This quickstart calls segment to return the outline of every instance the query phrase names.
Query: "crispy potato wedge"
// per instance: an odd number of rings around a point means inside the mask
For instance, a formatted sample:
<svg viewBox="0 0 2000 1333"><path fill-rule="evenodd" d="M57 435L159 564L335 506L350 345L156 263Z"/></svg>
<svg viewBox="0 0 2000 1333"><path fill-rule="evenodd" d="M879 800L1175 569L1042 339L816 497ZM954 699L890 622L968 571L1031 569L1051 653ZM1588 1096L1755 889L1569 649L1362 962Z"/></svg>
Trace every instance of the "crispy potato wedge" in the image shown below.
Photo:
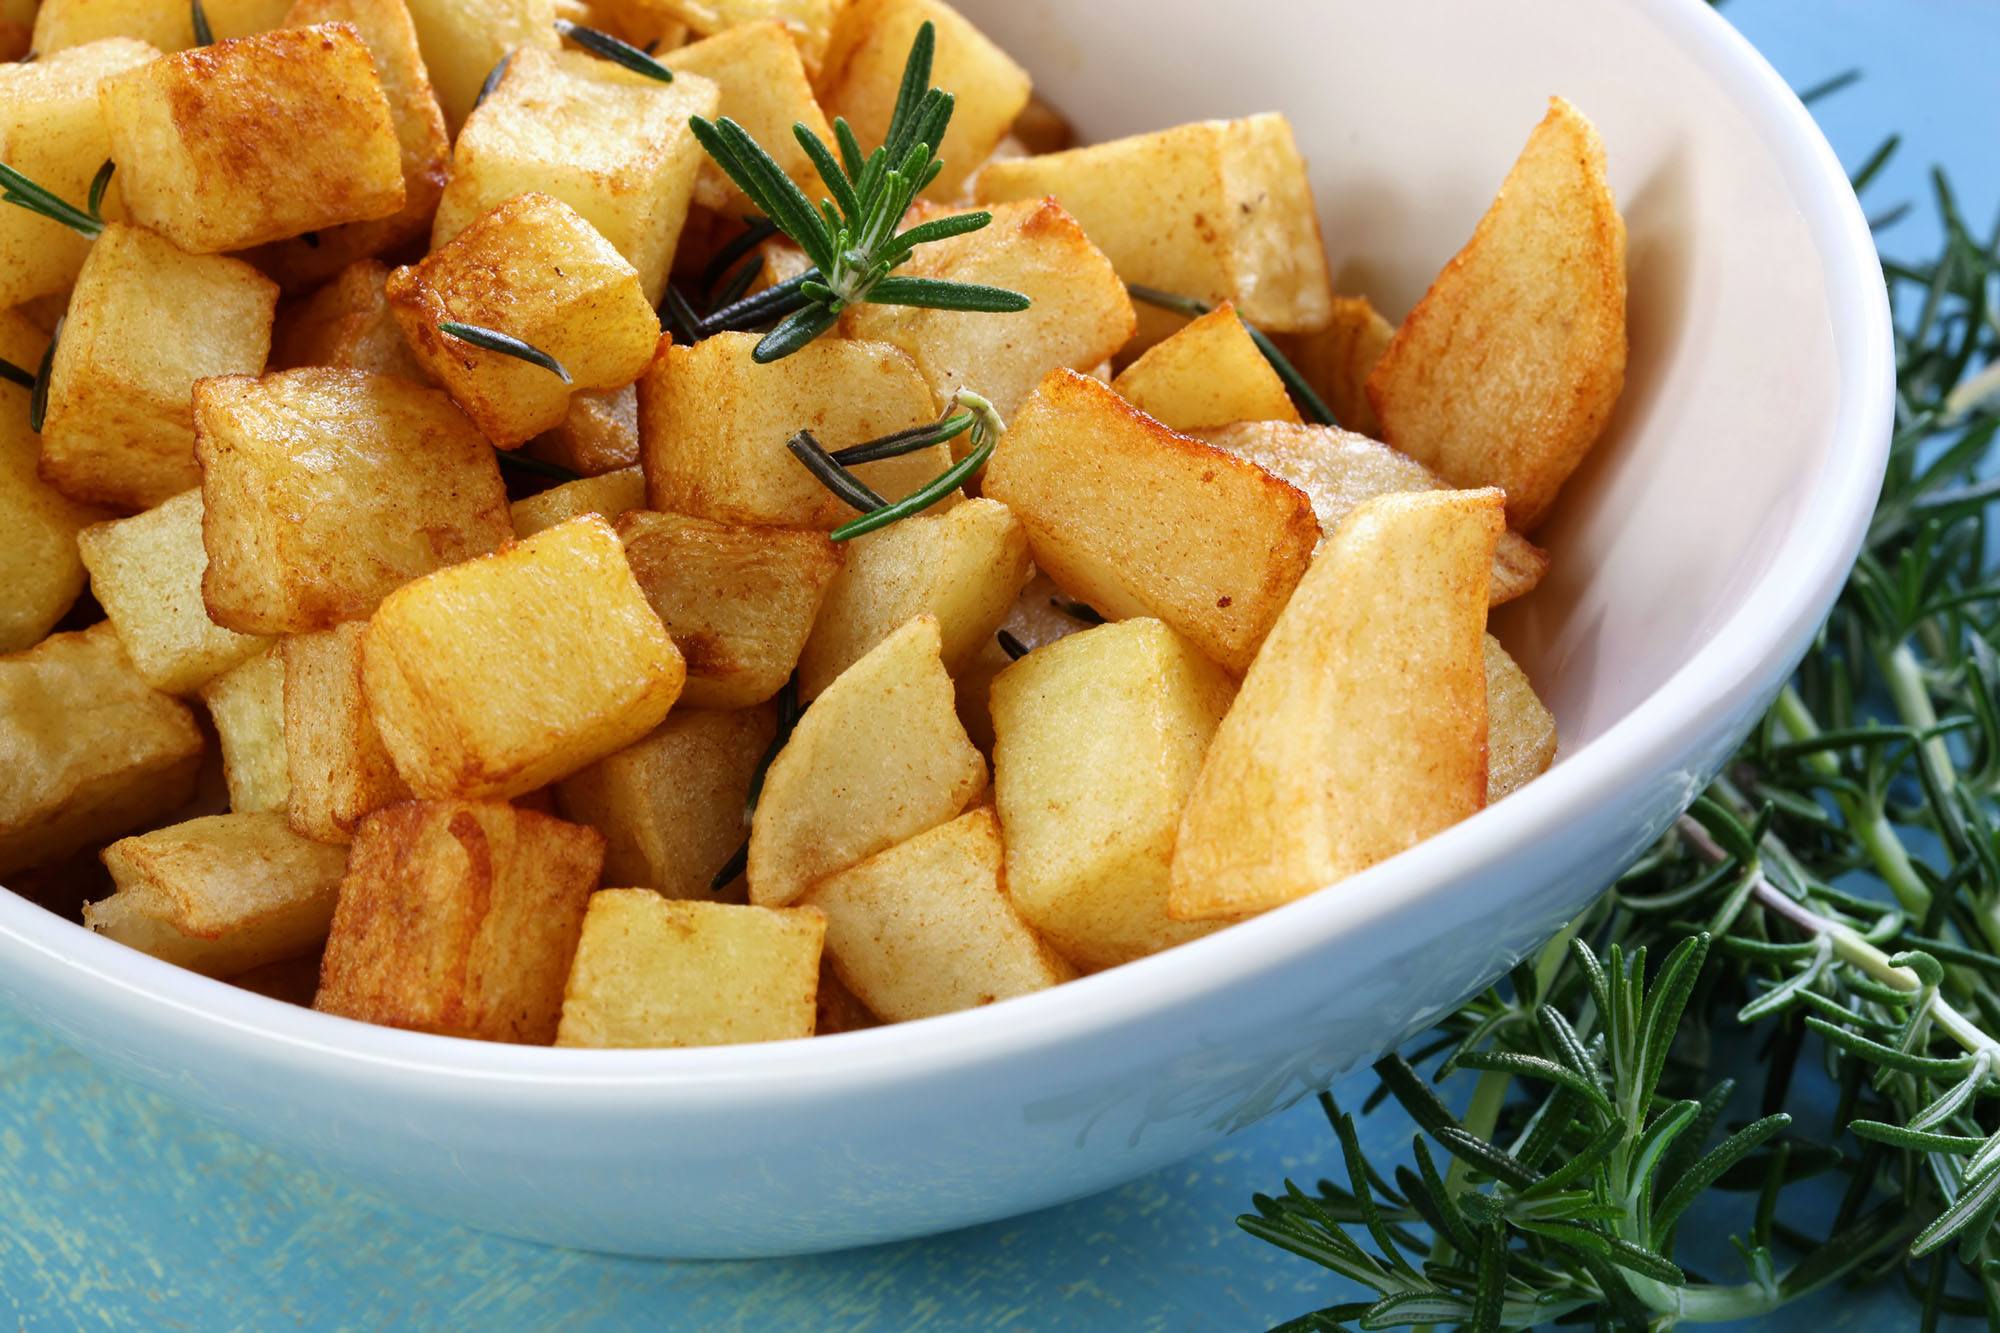
<svg viewBox="0 0 2000 1333"><path fill-rule="evenodd" d="M282 813L228 813L199 818L112 843L101 855L118 888L112 896L86 906L83 921L91 929L165 961L214 977L225 978L316 951L327 936L347 859L346 849L314 842L291 831Z"/></svg>
<svg viewBox="0 0 2000 1333"><path fill-rule="evenodd" d="M952 684L940 660L941 643L936 618L919 615L870 651L819 696L770 766L752 821L748 855L749 897L754 904L779 907L797 900L812 884L956 816L986 788L987 768L955 717Z"/></svg>
<svg viewBox="0 0 2000 1333"><path fill-rule="evenodd" d="M984 473L983 494L1007 504L1027 527L1034 561L1062 587L1113 618L1154 615L1187 636L1210 657L1236 673L1245 670L1309 561L1320 531L1307 496L1262 469L1158 424L1092 377L1054 370L1016 416Z"/></svg>
<svg viewBox="0 0 2000 1333"><path fill-rule="evenodd" d="M563 1001L557 1045L576 1047L667 1047L708 1046L813 1036L825 920L817 910L669 900L647 889L610 888L592 896Z"/></svg>
<svg viewBox="0 0 2000 1333"><path fill-rule="evenodd" d="M798 663L800 698L811 700L875 646L915 616L925 613L938 621L945 670L955 674L995 635L1031 574L1027 530L1005 505L986 498L960 504L944 514L914 516L850 541L847 561L832 581Z"/></svg>
<svg viewBox="0 0 2000 1333"><path fill-rule="evenodd" d="M213 624L202 601L201 586L207 561L202 542L203 505L200 491L188 491L143 514L92 525L78 533L78 546L95 594L143 678L155 688L178 696L192 693L209 680L264 649L266 640Z"/></svg>
<svg viewBox="0 0 2000 1333"><path fill-rule="evenodd" d="M283 734L290 785L286 810L293 830L321 842L347 844L361 818L412 794L397 773L367 708L360 680L361 645L367 626L357 620L317 634L286 636L279 645L283 674Z"/></svg>
<svg viewBox="0 0 2000 1333"><path fill-rule="evenodd" d="M410 349L388 305L385 288L389 269L371 258L356 261L307 298L279 305L275 321L270 359L273 371L322 366L393 374L422 384L431 380Z"/></svg>
<svg viewBox="0 0 2000 1333"><path fill-rule="evenodd" d="M502 58L524 50L551 54L559 48L554 0L405 0L418 36L420 52L452 135L456 138L476 103L484 81Z"/></svg>
<svg viewBox="0 0 2000 1333"><path fill-rule="evenodd" d="M335 22L236 38L172 55L105 80L98 96L130 218L191 253L208 254L244 248L350 222L384 218L401 211L406 195L396 129L374 60L354 25Z"/></svg>
<svg viewBox="0 0 2000 1333"><path fill-rule="evenodd" d="M642 509L625 515L617 524L634 575L688 663L684 700L693 707L744 708L774 696L792 674L842 562L841 550L818 530L725 524Z"/></svg>
<svg viewBox="0 0 2000 1333"><path fill-rule="evenodd" d="M651 508L732 523L834 528L855 513L827 490L784 446L801 429L810 430L828 449L838 449L935 420L937 404L913 361L898 348L876 343L822 339L776 362L761 366L752 361L757 335L721 333L689 347L667 346L638 383L640 438ZM854 474L892 502L917 489L950 466L949 449L942 445L856 467Z"/></svg>
<svg viewBox="0 0 2000 1333"><path fill-rule="evenodd" d="M803 125L831 147L835 137L815 95L796 44L777 20L761 20L727 29L674 51L671 60L676 76L690 73L710 80L720 92L716 115L726 116L745 127L808 197L817 200L825 191L810 160L794 135L793 125ZM733 215L762 214L713 160L703 160L694 183L692 200L713 212Z"/></svg>
<svg viewBox="0 0 2000 1333"><path fill-rule="evenodd" d="M524 538L585 514L595 514L614 522L628 511L642 508L645 502L645 480L639 467L631 467L562 484L512 503L511 510L515 536Z"/></svg>
<svg viewBox="0 0 2000 1333"><path fill-rule="evenodd" d="M662 725L649 736L557 783L557 802L565 817L598 829L607 839L604 878L613 883L653 889L670 898L743 901L742 877L720 891L711 888L712 881L739 848L748 832L744 815L751 781L776 731L775 708L767 705L722 711L677 706Z"/></svg>
<svg viewBox="0 0 2000 1333"><path fill-rule="evenodd" d="M208 561L201 586L208 616L218 624L251 633L305 633L368 616L388 593L423 574L493 550L514 536L505 490L491 447L445 394L398 377L355 370L308 368L265 376L209 378L195 385L196 457L202 472L202 533Z"/></svg>
<svg viewBox="0 0 2000 1333"><path fill-rule="evenodd" d="M1060 366L1084 372L1119 350L1137 329L1133 306L1108 259L1090 242L1079 225L1051 199L1031 199L995 206L993 222L984 229L922 246L898 274L1005 287L1030 297L1029 310L1005 316L863 303L846 309L840 326L845 337L889 342L909 353L941 401L961 388L973 388L1009 418L1049 371ZM962 435L954 448L970 449Z"/></svg>
<svg viewBox="0 0 2000 1333"><path fill-rule="evenodd" d="M1518 531L1532 531L1554 502L1560 487L1602 433L1622 388L1626 358L1625 227L1606 177L1604 149L1593 125L1570 104L1555 97L1467 245L1450 262L1403 324L1369 378L1367 391L1387 442L1424 463L1455 486L1498 486L1506 492L1509 523Z"/></svg>
<svg viewBox="0 0 2000 1333"><path fill-rule="evenodd" d="M843 984L873 1014L887 1022L901 1022L971 1008L1053 986L1071 978L1075 972L1040 939L1019 914L1002 885L1002 848L998 822L990 808L982 807L888 849L816 885L800 902L826 913L826 949Z"/></svg>
<svg viewBox="0 0 2000 1333"><path fill-rule="evenodd" d="M107 39L138 39L168 53L196 46L191 5L178 5L169 0L44 0L37 12L31 7L34 28L32 49L42 56L84 44ZM213 35L219 39L239 37L280 25L289 0L205 0L203 9Z"/></svg>
<svg viewBox="0 0 2000 1333"><path fill-rule="evenodd" d="M211 679L199 692L218 736L230 810L240 813L287 812L291 785L284 730L284 666L282 650L276 645Z"/></svg>
<svg viewBox="0 0 2000 1333"><path fill-rule="evenodd" d="M1480 809L1485 799L1487 722L1483 638L1493 548L1505 524L1501 494L1491 489L1474 492L1426 491L1380 496L1354 509L1327 543L1277 623L1207 751L1181 820L1173 855L1169 911L1183 921L1258 912L1316 891L1393 855Z"/></svg>
<svg viewBox="0 0 2000 1333"><path fill-rule="evenodd" d="M1112 381L1111 387L1133 405L1175 431L1193 433L1245 421L1277 421L1296 423L1301 419L1284 384L1248 334L1232 303L1224 303L1147 350Z"/></svg>
<svg viewBox="0 0 2000 1333"><path fill-rule="evenodd" d="M1486 804L1493 804L1549 769L1557 751L1557 734L1553 716L1535 693L1527 676L1497 639L1487 634L1484 643L1488 724L1487 754L1488 764Z"/></svg>
<svg viewBox="0 0 2000 1333"><path fill-rule="evenodd" d="M66 613L84 586L86 577L75 535L84 527L110 515L67 499L38 476L41 439L27 424L29 390L7 383L0 385L0 532L7 536L0 544L0 653L20 652L37 644ZM0 357L21 368L37 366L48 338L17 311L0 311Z"/></svg>
<svg viewBox="0 0 2000 1333"><path fill-rule="evenodd" d="M1173 920L1168 911L1169 869L1181 815L1212 736L1230 706L1235 686L1223 672L1161 621L1142 618L1081 631L1031 653L999 674L991 689L996 797L1006 847L1007 889L1021 915L1071 961L1090 970L1114 966L1205 934L1214 926Z"/></svg>
<svg viewBox="0 0 2000 1333"><path fill-rule="evenodd" d="M389 807L364 819L357 831L338 894L314 1008L377 1024L485 1040L546 1045L555 1039L567 976L602 861L603 840L595 831L498 802L414 801Z"/></svg>
<svg viewBox="0 0 2000 1333"><path fill-rule="evenodd" d="M1323 533L1330 535L1354 508L1377 495L1446 488L1446 484L1418 462L1381 443L1339 428L1255 421L1203 433L1203 438L1217 447L1249 461L1298 488L1309 497ZM1537 586L1549 566L1547 554L1516 532L1503 532L1496 549L1489 595L1495 606L1522 596Z"/></svg>
<svg viewBox="0 0 2000 1333"><path fill-rule="evenodd" d="M83 632L53 635L28 651L0 658L0 876L57 861L86 846L122 834L190 801L205 745L191 709L148 685L137 672L108 621Z"/></svg>
<svg viewBox="0 0 2000 1333"><path fill-rule="evenodd" d="M657 726L682 691L684 662L633 576L616 534L603 518L587 514L488 555L431 574L389 594L369 623L361 674L369 708L399 774L420 797L512 798L546 785L641 738Z"/></svg>
<svg viewBox="0 0 2000 1333"><path fill-rule="evenodd" d="M636 385L627 385L616 389L575 393L563 422L524 445L524 453L588 477L637 466L640 460Z"/></svg>
<svg viewBox="0 0 2000 1333"><path fill-rule="evenodd" d="M278 290L247 263L225 257L190 255L144 229L112 224L98 238L77 280L53 360L40 466L42 477L72 499L127 509L147 509L200 483L193 455L192 385L205 376L261 373L268 351Z"/></svg>
<svg viewBox="0 0 2000 1333"><path fill-rule="evenodd" d="M663 84L582 52L547 53L531 49L516 52L499 84L468 120L454 147L450 179L437 209L432 244L440 248L494 208L524 191L548 195L570 206L635 268L649 305L658 305L699 171L706 158L687 126L690 115L715 116L720 94L714 84L696 74L678 74L672 84Z"/></svg>
<svg viewBox="0 0 2000 1333"><path fill-rule="evenodd" d="M1308 333L1278 335L1276 339L1287 358L1326 403L1341 427L1379 440L1382 427L1367 396L1366 382L1394 336L1395 328L1363 297L1335 296L1332 302L1332 318L1324 329Z"/></svg>

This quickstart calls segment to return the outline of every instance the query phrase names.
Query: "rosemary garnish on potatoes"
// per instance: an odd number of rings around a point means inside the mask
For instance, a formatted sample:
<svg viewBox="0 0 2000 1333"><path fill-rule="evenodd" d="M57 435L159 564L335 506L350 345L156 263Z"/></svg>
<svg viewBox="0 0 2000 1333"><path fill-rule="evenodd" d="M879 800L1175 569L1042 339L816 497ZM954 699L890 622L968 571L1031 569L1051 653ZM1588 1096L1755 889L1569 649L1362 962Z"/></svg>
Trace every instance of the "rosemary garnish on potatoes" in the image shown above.
<svg viewBox="0 0 2000 1333"><path fill-rule="evenodd" d="M447 320L437 322L438 329L449 336L478 347L530 363L550 372L567 384L572 382L572 375L556 358L524 341L494 329Z"/></svg>
<svg viewBox="0 0 2000 1333"><path fill-rule="evenodd" d="M33 181L11 166L0 162L0 202L12 204L66 226L89 240L101 234L106 224L99 211L115 165L107 160L98 170L89 189L87 209L80 209Z"/></svg>
<svg viewBox="0 0 2000 1333"><path fill-rule="evenodd" d="M1265 333L1239 314L1239 321L1259 350L1280 378L1310 421L1322 425L1335 426L1339 425L1331 409L1270 338ZM1208 302L1129 282L1126 287L1133 299L1196 319L1211 313L1216 308Z"/></svg>
<svg viewBox="0 0 2000 1333"><path fill-rule="evenodd" d="M42 431L46 416L53 363L66 317L58 317L32 380L28 410L28 422L31 430L38 434Z"/></svg>
<svg viewBox="0 0 2000 1333"><path fill-rule="evenodd" d="M606 32L558 18L554 25L560 36L595 55L662 83L672 83L672 71L644 51ZM496 66L496 70L504 68L504 56L502 64Z"/></svg>
<svg viewBox="0 0 2000 1333"><path fill-rule="evenodd" d="M962 389L956 393L939 422L907 430L831 453L809 431L801 430L786 443L789 450L827 489L853 508L862 511L860 516L833 529L829 536L835 541L849 540L926 510L954 492L984 466L1005 427L996 409L984 396ZM949 440L970 430L973 448L964 457L922 487L896 502L889 502L847 470L848 466L899 456Z"/></svg>
<svg viewBox="0 0 2000 1333"><path fill-rule="evenodd" d="M202 0L191 0L191 21L195 45L204 47L214 44L215 38L203 5Z"/></svg>

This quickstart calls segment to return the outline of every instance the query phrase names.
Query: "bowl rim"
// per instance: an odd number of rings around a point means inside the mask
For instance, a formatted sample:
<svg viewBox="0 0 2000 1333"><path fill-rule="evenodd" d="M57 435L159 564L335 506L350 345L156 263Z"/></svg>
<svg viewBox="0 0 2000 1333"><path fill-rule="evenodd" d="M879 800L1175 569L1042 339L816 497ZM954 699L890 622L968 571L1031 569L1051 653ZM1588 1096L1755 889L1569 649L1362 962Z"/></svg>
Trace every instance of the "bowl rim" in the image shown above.
<svg viewBox="0 0 2000 1333"><path fill-rule="evenodd" d="M1839 385L1830 459L1801 501L1797 523L1736 609L1670 677L1629 713L1495 811L1489 809L1344 883L1354 891L1311 895L1236 926L1132 963L997 1005L856 1032L760 1044L680 1049L602 1050L503 1045L368 1025L295 1006L192 973L119 945L9 892L0 891L0 950L104 992L106 1004L145 1014L150 1025L194 1026L208 1040L335 1068L343 1077L505 1084L513 1094L571 1102L623 1091L639 1097L666 1092L693 1105L741 1099L796 1101L863 1087L875 1090L1101 1034L1323 949L1343 936L1415 908L1514 849L1556 835L1596 793L1620 790L1667 766L1689 736L1722 724L1742 683L1785 670L1787 649L1808 637L1846 576L1880 489L1893 417L1894 369L1889 306L1872 235L1842 165L1800 101L1749 41L1701 0L1628 0L1663 34L1701 57L1748 115L1778 166L1820 258Z"/></svg>

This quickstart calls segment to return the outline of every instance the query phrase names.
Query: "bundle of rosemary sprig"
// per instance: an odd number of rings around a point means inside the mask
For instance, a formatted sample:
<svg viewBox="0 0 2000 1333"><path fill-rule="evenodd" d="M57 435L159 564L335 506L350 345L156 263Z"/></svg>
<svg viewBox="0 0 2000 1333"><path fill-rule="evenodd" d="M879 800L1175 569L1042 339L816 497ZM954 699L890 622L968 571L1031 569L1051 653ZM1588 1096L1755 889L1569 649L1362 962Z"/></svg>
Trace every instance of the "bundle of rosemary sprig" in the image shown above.
<svg viewBox="0 0 2000 1333"><path fill-rule="evenodd" d="M1942 1313L1980 1314L2000 1326L2000 1041L2000 566L1988 548L1988 522L2000 483L1982 475L2000 420L1999 235L1973 236L1941 175L1933 179L1947 240L1934 263L1884 266L1898 313L1899 421L1879 510L1852 578L1810 656L1762 725L1686 819L1564 936L1401 1055L1382 1061L1372 1105L1392 1097L1416 1120L1415 1163L1386 1180L1363 1158L1350 1117L1323 1097L1346 1160L1348 1179L1258 1198L1244 1228L1362 1284L1372 1295L1301 1317L1300 1329L1449 1324L1487 1330L1560 1322L1635 1329L1756 1318L1830 1281L1900 1278L1914 1298L1909 1326L1931 1328ZM1731 1229L1743 1272L1726 1279L1692 1271L1683 1241L1688 1207L1729 1214L1712 1190L1744 1192ZM1761 1091L1740 1096L1724 1070L1760 1070ZM1461 1070L1474 1074L1462 1114L1446 1109ZM1892 139L1856 175L1864 185L1896 148ZM1746 1037L1758 1043L1752 1060L1730 1059Z"/></svg>

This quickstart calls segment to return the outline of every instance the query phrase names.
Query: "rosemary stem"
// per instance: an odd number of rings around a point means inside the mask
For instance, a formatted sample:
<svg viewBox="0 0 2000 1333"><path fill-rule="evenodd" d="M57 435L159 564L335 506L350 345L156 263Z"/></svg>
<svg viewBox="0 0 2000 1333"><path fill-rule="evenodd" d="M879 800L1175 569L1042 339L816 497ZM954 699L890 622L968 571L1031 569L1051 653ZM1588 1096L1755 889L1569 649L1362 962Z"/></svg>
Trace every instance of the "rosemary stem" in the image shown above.
<svg viewBox="0 0 2000 1333"><path fill-rule="evenodd" d="M1920 731L1934 731L1939 722L1918 660L1907 642L1898 642L1881 663L1892 701L1905 724ZM1945 736L1934 734L1922 743L1923 754L1942 790L1949 792L1956 784L1956 770Z"/></svg>

